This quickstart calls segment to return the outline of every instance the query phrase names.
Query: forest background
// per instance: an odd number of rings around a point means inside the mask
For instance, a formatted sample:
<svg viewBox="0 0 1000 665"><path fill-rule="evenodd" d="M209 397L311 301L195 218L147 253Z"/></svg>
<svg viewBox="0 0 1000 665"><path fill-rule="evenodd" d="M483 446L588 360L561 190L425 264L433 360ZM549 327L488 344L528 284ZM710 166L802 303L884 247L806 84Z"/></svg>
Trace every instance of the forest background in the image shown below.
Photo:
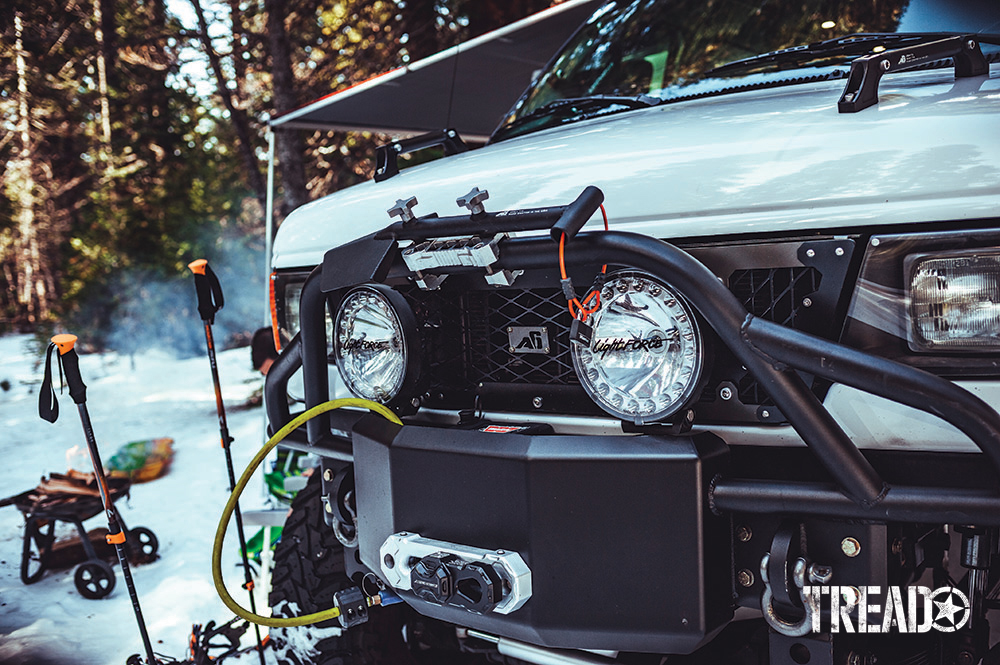
<svg viewBox="0 0 1000 665"><path fill-rule="evenodd" d="M202 257L234 267L230 276L220 271L233 319L246 318L242 331L264 323L263 257L267 119L393 68L414 61L550 6L551 0L10 0L0 3L0 294L0 330L33 331L45 336L56 326L78 333L90 348L114 347L132 353L153 339L182 352L197 352L200 343L187 262ZM278 178L275 223L303 203L372 177L374 148L390 138L368 133L277 131ZM229 304L236 287L248 294L246 311Z"/></svg>

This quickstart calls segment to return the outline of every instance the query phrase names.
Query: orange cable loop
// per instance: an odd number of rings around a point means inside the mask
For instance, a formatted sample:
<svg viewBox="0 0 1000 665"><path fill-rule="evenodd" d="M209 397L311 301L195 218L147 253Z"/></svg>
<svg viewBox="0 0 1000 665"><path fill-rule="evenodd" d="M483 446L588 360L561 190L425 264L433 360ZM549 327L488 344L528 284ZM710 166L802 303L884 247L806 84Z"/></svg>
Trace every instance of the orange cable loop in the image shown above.
<svg viewBox="0 0 1000 665"><path fill-rule="evenodd" d="M601 304L599 289L593 289L581 302L577 297L569 300L567 306L572 317L583 322L599 309ZM561 279L566 280L567 274L565 263L565 248L566 236L564 232L560 237L559 250L559 262ZM609 230L609 220L603 202L600 206L604 223L605 232ZM603 264L602 269L602 275L607 273L607 264ZM593 305L587 305L593 301Z"/></svg>

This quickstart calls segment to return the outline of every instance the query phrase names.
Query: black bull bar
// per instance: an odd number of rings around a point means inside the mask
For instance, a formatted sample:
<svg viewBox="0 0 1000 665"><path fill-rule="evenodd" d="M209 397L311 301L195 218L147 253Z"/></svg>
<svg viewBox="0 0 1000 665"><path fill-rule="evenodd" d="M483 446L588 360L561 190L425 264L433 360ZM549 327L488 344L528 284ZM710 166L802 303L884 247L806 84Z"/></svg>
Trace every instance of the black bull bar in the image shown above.
<svg viewBox="0 0 1000 665"><path fill-rule="evenodd" d="M566 246L566 260L574 265L621 265L645 271L666 282L683 295L763 387L830 476L832 483L753 480L719 475L711 484L708 499L713 510L757 513L808 514L865 520L1000 525L1000 493L995 489L888 486L797 373L796 369L930 413L957 427L977 445L1000 475L1000 416L992 407L959 386L936 375L752 316L708 268L683 251L663 241L637 234L615 231L579 234ZM325 314L328 292L353 284L410 274L398 254L395 240L368 237L327 253L324 263L313 271L303 288L300 305L301 331L282 354L266 378L265 401L273 432L290 419L285 393L288 378L302 366L307 409L329 400ZM317 417L307 423L307 441L289 441L289 446L329 457L351 459L350 440L330 433L334 430L349 432L361 415L340 410ZM497 268L512 270L552 269L556 260L556 244L546 237L504 239ZM369 243L379 248L365 269L357 272L357 252ZM449 273L482 268L448 268Z"/></svg>

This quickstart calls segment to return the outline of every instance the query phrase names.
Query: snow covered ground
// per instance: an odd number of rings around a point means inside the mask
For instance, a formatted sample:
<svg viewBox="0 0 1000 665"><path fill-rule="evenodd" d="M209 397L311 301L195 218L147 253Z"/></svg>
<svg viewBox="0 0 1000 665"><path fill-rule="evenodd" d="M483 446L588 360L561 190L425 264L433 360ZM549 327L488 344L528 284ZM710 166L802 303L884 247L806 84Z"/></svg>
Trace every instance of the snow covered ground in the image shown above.
<svg viewBox="0 0 1000 665"><path fill-rule="evenodd" d="M174 439L175 458L168 474L152 482L133 485L130 500L116 503L127 525L150 527L160 540L160 558L156 562L131 568L155 652L183 660L192 623L225 622L233 616L218 598L211 580L210 562L212 539L229 491L224 454L219 445L219 432L209 365L205 356L181 360L155 350L130 357L113 353L81 354L81 371L88 388L87 403L102 456L106 461L124 442L167 436ZM38 583L25 587L19 577L24 520L15 506L0 508L0 664L72 663L76 665L123 665L130 654L143 652L128 593L116 563L117 585L110 596L101 600L85 600L74 588L73 569L47 572ZM77 410L68 393L59 394L60 418L54 425L41 420L36 411L42 368L40 354L31 347L29 335L0 336L0 389L0 425L0 499L34 487L44 474L67 471L67 449L86 446ZM238 476L263 441L264 428L261 408L237 409L261 383L261 377L251 369L248 348L222 351L217 358ZM234 527L230 529L223 561L231 594L246 606ZM244 511L265 506L260 482L248 487L240 504ZM87 529L106 525L102 514L86 522ZM82 470L91 470L89 457L75 463ZM258 608L266 607L264 590L259 590ZM243 645L253 644L253 631L247 630Z"/></svg>

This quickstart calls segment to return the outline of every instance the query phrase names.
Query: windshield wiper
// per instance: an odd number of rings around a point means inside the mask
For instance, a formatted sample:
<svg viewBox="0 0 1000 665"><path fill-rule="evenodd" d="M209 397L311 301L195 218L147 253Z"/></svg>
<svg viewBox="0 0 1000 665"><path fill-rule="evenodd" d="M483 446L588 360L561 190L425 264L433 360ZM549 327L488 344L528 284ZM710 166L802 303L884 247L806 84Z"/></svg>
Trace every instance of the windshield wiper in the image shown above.
<svg viewBox="0 0 1000 665"><path fill-rule="evenodd" d="M960 33L855 33L849 35L805 45L801 45L757 55L749 58L733 61L705 72L702 77L709 77L744 72L774 65L778 70L796 68L816 60L842 56L862 56L870 53L876 48L895 49L923 44L957 36Z"/></svg>
<svg viewBox="0 0 1000 665"><path fill-rule="evenodd" d="M538 122L536 129L553 125L590 118L605 114L650 107L662 103L661 99L643 94L634 96L597 95L585 97L558 99L543 105L520 117L498 130L498 135L508 136L519 128L534 122Z"/></svg>

